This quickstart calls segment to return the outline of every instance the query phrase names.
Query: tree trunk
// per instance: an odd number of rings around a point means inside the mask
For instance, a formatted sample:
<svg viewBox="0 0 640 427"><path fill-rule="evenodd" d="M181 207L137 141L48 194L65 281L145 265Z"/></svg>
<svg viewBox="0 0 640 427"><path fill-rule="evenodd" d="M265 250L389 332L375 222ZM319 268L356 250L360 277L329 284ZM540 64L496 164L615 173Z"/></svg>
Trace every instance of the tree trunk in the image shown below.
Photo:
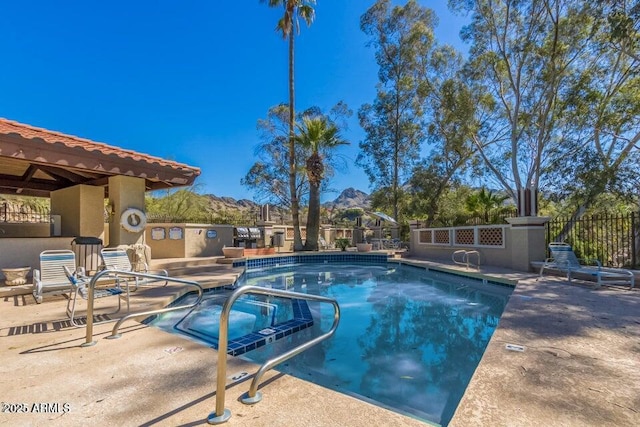
<svg viewBox="0 0 640 427"><path fill-rule="evenodd" d="M293 221L294 241L293 251L299 251L303 249L300 230L299 209L299 205L296 184L295 149L295 133L294 129L295 125L294 90L294 31L292 30L289 35L289 126L289 183L291 199L291 205Z"/></svg>
<svg viewBox="0 0 640 427"><path fill-rule="evenodd" d="M312 251L318 251L318 241L320 222L320 187L316 184L310 183L309 194L309 209L307 218L305 250Z"/></svg>
<svg viewBox="0 0 640 427"><path fill-rule="evenodd" d="M576 207L570 217L569 221L567 222L556 236L552 236L553 242L563 242L568 238L578 221L587 211L596 199L598 195L604 192L606 188L606 184L602 184L601 182L594 182L588 193L581 204Z"/></svg>

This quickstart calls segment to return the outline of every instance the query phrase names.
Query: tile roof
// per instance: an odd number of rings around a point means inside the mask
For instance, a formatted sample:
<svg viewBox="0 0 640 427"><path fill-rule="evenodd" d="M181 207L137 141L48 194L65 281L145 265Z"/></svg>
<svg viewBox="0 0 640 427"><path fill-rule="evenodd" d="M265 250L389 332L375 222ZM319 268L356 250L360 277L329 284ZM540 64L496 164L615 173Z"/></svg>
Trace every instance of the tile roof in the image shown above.
<svg viewBox="0 0 640 427"><path fill-rule="evenodd" d="M87 151L97 151L105 155L115 155L121 158L129 158L135 161L143 162L165 166L178 170L193 172L196 176L200 174L200 168L189 166L185 164L160 158L131 150L124 149L103 143L97 142L82 138L28 125L0 117L0 134L16 134L26 139L40 139L48 143L60 143L70 148L80 147Z"/></svg>

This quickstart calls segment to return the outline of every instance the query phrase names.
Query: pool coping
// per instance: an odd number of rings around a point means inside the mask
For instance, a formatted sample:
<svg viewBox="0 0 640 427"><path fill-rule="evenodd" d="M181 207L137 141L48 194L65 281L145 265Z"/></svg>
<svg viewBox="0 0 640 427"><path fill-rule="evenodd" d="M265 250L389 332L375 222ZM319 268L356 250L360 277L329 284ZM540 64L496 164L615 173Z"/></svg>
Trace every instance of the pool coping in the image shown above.
<svg viewBox="0 0 640 427"><path fill-rule="evenodd" d="M242 258L233 262L234 268L243 268L247 271L269 267L283 267L306 263L333 262L374 263L385 264L399 264L442 273L468 277L490 283L515 287L519 280L494 276L478 271L462 270L432 263L426 263L420 260L390 257L387 252L368 252L364 253L347 251L342 252L301 253L297 254L278 254L256 258ZM257 268L255 264L260 264Z"/></svg>

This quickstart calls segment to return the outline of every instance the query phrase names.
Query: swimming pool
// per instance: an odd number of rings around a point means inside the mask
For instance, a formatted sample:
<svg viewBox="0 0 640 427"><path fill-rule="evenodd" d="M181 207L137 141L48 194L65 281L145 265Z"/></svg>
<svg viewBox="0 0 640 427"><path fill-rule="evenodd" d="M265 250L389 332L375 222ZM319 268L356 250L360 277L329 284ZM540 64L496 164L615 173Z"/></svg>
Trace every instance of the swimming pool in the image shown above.
<svg viewBox="0 0 640 427"><path fill-rule="evenodd" d="M335 298L341 307L340 325L332 338L277 366L277 370L423 420L445 425L449 422L496 326L513 288L449 274L427 273L424 269L398 264L321 263L317 264L304 264L246 272L239 285L255 285L283 289ZM333 309L329 306L308 301L307 308L314 321L303 329L243 354L245 358L260 363L327 330L333 321ZM276 322L285 322L292 316L289 312Z"/></svg>

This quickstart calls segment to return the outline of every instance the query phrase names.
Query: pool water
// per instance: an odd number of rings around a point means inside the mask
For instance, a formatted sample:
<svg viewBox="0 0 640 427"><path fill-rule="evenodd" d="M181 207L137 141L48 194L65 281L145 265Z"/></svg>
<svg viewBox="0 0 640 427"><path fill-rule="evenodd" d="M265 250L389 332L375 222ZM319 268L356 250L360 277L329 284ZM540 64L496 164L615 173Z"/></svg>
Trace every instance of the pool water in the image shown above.
<svg viewBox="0 0 640 427"><path fill-rule="evenodd" d="M273 287L286 287L291 290L335 298L341 307L341 321L334 337L277 366L277 370L362 399L404 414L443 425L448 424L480 360L513 288L500 285L490 285L460 276L428 273L415 267L397 265L393 267L370 265L303 264L298 266L248 274L245 283L254 285L267 283ZM288 338L246 354L247 359L260 363L292 346L328 330L333 320L333 311L330 305L308 302L316 321L313 327Z"/></svg>
<svg viewBox="0 0 640 427"><path fill-rule="evenodd" d="M450 274L439 274L400 264L326 264L305 264L247 272L238 285L255 285L325 296L337 299L341 310L340 324L334 336L276 367L277 370L418 419L444 425L450 421L496 327L513 288ZM217 348L218 318L225 294L216 294L189 313L166 313L154 322L167 329L184 334ZM260 296L248 303L242 298L234 304L230 321L230 339L260 328L285 321L291 317L290 302L283 299ZM308 301L308 307L314 320L312 326L241 355L258 364L329 330L333 321L332 305Z"/></svg>
<svg viewBox="0 0 640 427"><path fill-rule="evenodd" d="M206 293L201 303L192 309L180 310L164 313L145 322L170 332L178 332L206 345L211 345L216 348L218 344L219 322L223 303L230 291ZM230 342L254 332L266 329L291 319L293 315L291 300L266 298L259 296L245 295L236 301L229 314L229 324L228 338ZM189 294L177 301L178 304L185 305L193 303L197 297L193 294Z"/></svg>

